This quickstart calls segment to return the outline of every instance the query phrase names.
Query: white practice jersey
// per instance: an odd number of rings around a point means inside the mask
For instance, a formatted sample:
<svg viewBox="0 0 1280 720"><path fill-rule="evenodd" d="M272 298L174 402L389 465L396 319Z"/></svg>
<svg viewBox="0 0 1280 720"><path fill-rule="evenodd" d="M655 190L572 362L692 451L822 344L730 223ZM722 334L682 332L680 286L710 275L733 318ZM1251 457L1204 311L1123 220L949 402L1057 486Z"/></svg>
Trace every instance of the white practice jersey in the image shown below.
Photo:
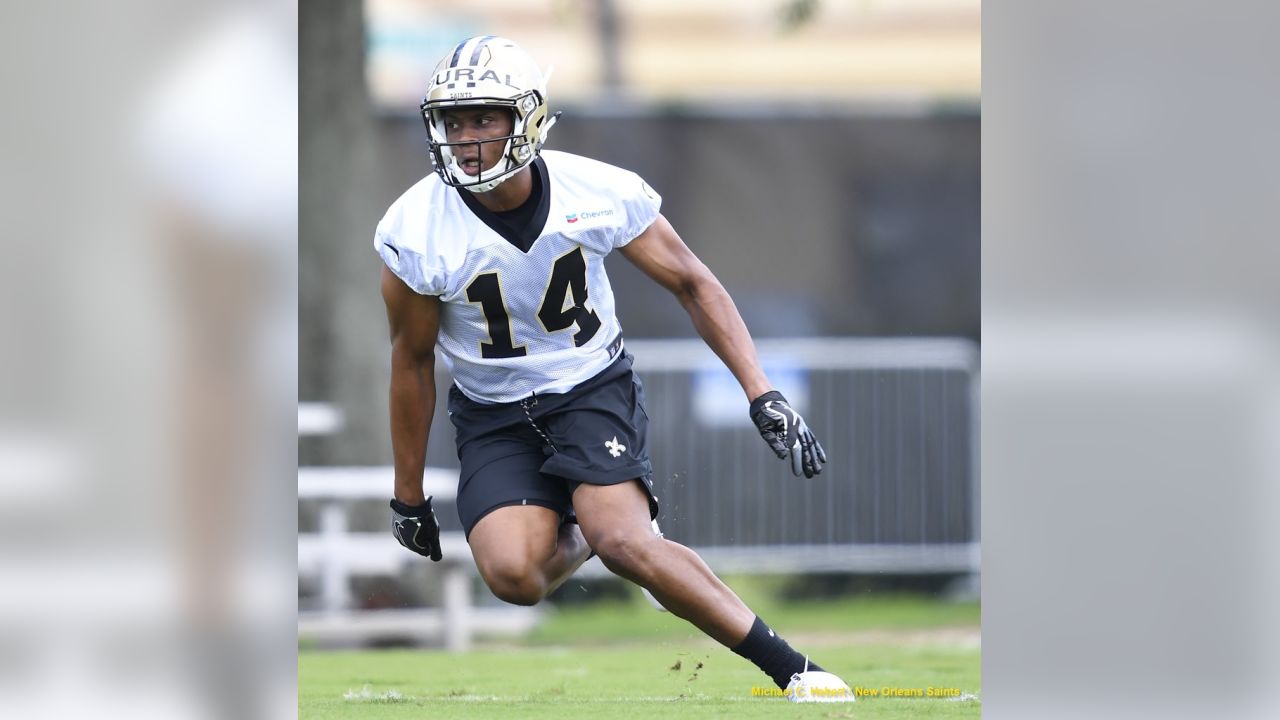
<svg viewBox="0 0 1280 720"><path fill-rule="evenodd" d="M467 206L457 189L444 185L434 173L417 183L394 202L376 228L374 244L386 265L416 293L441 297L442 305L438 349L460 390L473 400L490 403L515 401L537 393L562 393L602 371L618 353L621 330L615 311L613 293L604 268L604 257L642 233L657 217L662 199L635 173L569 153L544 151L549 208L544 227L526 253L497 233Z"/></svg>

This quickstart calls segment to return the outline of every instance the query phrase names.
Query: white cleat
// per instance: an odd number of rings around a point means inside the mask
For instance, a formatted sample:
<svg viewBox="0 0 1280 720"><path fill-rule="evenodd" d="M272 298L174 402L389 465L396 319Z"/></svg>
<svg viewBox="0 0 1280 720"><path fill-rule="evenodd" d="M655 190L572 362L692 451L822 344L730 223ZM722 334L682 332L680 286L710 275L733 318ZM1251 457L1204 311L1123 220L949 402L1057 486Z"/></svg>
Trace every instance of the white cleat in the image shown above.
<svg viewBox="0 0 1280 720"><path fill-rule="evenodd" d="M855 702L855 696L851 689L839 677L824 671L806 671L793 675L785 691L786 698L792 702L813 702L822 703Z"/></svg>
<svg viewBox="0 0 1280 720"><path fill-rule="evenodd" d="M646 588L641 587L642 593L646 600L657 610L661 612L669 612ZM663 535L655 518L651 523L652 530L657 537L662 538Z"/></svg>

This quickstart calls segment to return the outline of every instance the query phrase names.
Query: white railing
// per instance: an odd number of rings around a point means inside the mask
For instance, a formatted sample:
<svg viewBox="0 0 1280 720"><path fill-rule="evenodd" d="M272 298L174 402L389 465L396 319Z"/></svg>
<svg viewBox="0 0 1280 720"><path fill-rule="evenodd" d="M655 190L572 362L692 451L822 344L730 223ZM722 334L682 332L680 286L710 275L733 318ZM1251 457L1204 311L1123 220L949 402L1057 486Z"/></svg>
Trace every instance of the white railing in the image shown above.
<svg viewBox="0 0 1280 720"><path fill-rule="evenodd" d="M308 467L299 469L298 500L320 502L318 531L298 534L298 573L320 577L320 611L299 613L299 635L323 641L352 641L378 635L392 634L422 639L443 637L446 649L460 652L470 648L475 631L518 633L533 628L539 612L526 607L475 608L471 584L475 573L473 556L462 532L442 533L443 602L439 609L361 611L353 609L349 592L350 578L357 573L398 575L408 563L430 561L406 550L395 541L389 528L384 532L350 532L348 514L352 501L388 499L393 485L393 468L389 466L366 467ZM442 501L456 497L457 471L430 468L424 479L424 491Z"/></svg>
<svg viewBox="0 0 1280 720"><path fill-rule="evenodd" d="M304 402L298 404L298 436L323 436L335 434L345 428L345 417L341 410L329 403Z"/></svg>

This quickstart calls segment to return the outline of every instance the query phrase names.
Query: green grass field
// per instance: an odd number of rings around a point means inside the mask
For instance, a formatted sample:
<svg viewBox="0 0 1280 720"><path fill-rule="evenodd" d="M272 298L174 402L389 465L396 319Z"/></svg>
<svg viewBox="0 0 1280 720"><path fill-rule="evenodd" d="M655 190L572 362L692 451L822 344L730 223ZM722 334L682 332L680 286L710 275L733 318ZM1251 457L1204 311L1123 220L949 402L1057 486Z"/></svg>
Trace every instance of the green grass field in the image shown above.
<svg viewBox="0 0 1280 720"><path fill-rule="evenodd" d="M957 688L962 699L863 697L853 704L795 704L778 697L754 697L751 689L773 687L766 677L750 664L667 614L655 612L639 600L554 611L532 636L455 655L433 650L299 651L299 717L307 720L432 718L572 718L753 718L757 717L972 718L980 717L980 651L977 641L979 605L900 597L784 603L775 600L767 584L744 579L730 582L750 605L803 652L807 652L854 688Z"/></svg>

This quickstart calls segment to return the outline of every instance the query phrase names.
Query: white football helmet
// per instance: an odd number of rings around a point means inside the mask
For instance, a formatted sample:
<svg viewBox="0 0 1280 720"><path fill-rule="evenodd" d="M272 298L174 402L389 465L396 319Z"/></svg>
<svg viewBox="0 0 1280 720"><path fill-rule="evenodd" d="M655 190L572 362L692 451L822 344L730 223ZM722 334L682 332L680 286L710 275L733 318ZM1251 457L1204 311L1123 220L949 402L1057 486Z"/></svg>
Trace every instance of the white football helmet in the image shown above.
<svg viewBox="0 0 1280 720"><path fill-rule="evenodd" d="M428 142L435 170L447 185L464 188L477 193L488 192L534 160L560 113L549 115L546 93L546 79L531 57L513 41L489 35L469 38L458 45L438 63L420 108L428 131ZM496 106L511 110L514 128L510 135L486 141L448 142L443 110L466 106ZM502 157L496 165L473 176L466 174L457 162L453 149L461 145L479 145L487 142L505 142Z"/></svg>

